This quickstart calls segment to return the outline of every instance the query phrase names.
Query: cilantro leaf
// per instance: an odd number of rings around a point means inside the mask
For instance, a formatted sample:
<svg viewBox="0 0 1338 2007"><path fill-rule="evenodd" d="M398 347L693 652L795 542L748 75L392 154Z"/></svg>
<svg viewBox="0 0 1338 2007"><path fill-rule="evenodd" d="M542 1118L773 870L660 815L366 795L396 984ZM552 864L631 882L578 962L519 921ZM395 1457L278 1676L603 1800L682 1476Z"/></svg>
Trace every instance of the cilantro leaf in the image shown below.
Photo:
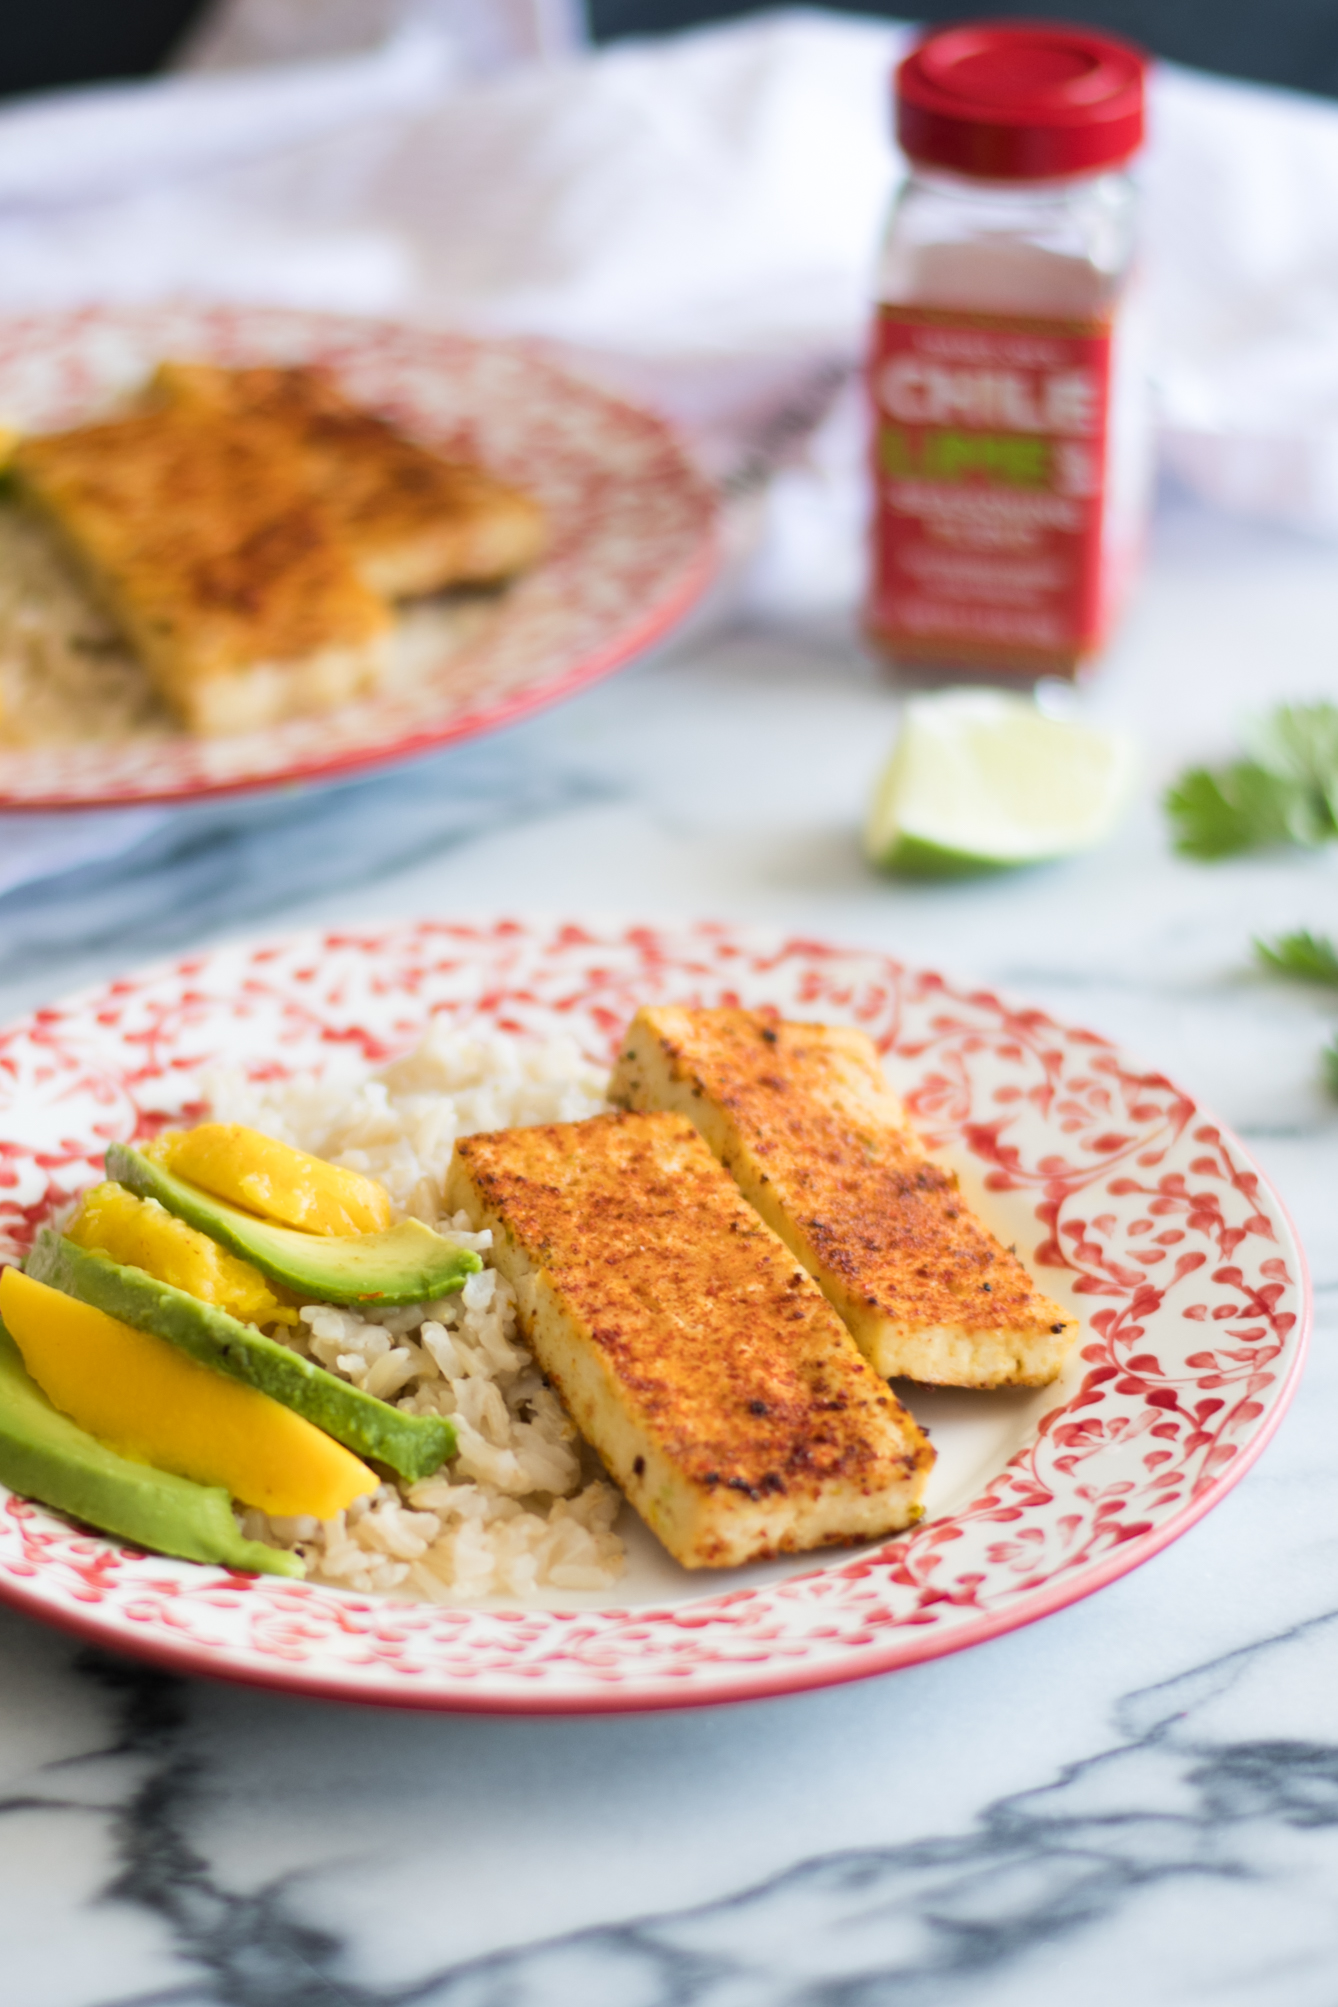
<svg viewBox="0 0 1338 2007"><path fill-rule="evenodd" d="M1323 1048L1321 1059L1323 1078L1330 1093L1338 1098L1338 1034Z"/></svg>
<svg viewBox="0 0 1338 2007"><path fill-rule="evenodd" d="M1325 702L1308 705L1280 706L1252 729L1250 756L1217 768L1191 768L1168 791L1164 804L1173 827L1176 848L1184 854L1206 860L1279 844L1314 848L1338 836L1338 708Z"/></svg>
<svg viewBox="0 0 1338 2007"><path fill-rule="evenodd" d="M1292 978L1338 987L1338 951L1329 937L1312 935L1307 929L1279 937L1271 944L1257 938L1254 944L1257 955L1262 964L1273 972Z"/></svg>
<svg viewBox="0 0 1338 2007"><path fill-rule="evenodd" d="M1307 789L1250 761L1240 761L1218 770L1199 768L1186 771L1167 793L1164 805L1174 827L1176 850L1204 861L1266 846L1288 843L1310 846L1324 838L1318 835Z"/></svg>
<svg viewBox="0 0 1338 2007"><path fill-rule="evenodd" d="M1310 705L1280 706L1267 718L1257 723L1250 734L1250 747L1256 759L1269 771L1295 781L1310 792L1318 808L1321 804L1330 824L1329 835L1338 830L1335 803L1338 799L1338 707L1325 702Z"/></svg>
<svg viewBox="0 0 1338 2007"><path fill-rule="evenodd" d="M1277 938L1272 943L1256 938L1254 944L1257 957L1266 968L1277 974L1338 989L1338 949L1330 938L1303 929ZM1338 1098L1338 1034L1335 1034L1321 1052L1321 1071L1326 1086L1331 1094Z"/></svg>

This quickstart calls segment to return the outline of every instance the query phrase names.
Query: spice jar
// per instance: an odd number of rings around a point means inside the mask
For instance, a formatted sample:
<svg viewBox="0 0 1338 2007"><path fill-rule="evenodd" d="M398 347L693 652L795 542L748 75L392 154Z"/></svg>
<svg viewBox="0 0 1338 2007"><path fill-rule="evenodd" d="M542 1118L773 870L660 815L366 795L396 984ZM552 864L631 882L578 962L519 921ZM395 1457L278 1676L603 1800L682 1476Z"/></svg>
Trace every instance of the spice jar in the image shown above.
<svg viewBox="0 0 1338 2007"><path fill-rule="evenodd" d="M901 63L896 82L897 135L912 169L895 203L882 259L870 362L875 494L867 632L876 649L902 667L954 674L1074 675L1101 650L1139 562L1152 446L1135 256L1137 194L1128 170L1144 134L1144 58L1122 41L1065 24L987 22L931 34Z"/></svg>

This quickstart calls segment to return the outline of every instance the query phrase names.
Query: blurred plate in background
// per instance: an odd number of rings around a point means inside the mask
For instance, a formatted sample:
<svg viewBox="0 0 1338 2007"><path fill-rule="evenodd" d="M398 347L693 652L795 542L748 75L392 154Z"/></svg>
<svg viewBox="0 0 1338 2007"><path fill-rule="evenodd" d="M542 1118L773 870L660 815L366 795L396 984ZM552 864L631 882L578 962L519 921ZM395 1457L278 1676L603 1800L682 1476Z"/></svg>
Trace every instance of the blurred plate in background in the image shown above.
<svg viewBox="0 0 1338 2007"><path fill-rule="evenodd" d="M424 442L468 453L541 500L552 536L545 560L501 594L450 595L403 609L392 668L378 694L333 712L237 737L197 740L166 724L120 740L0 747L0 808L58 808L180 800L353 773L487 732L537 711L614 670L669 631L703 593L716 571L716 502L662 421L559 370L522 345L333 316L276 310L182 305L142 309L93 309L0 322L0 424L31 431L81 423L140 385L163 358L205 358L233 366L261 362L315 362L330 369L351 398L390 416Z"/></svg>

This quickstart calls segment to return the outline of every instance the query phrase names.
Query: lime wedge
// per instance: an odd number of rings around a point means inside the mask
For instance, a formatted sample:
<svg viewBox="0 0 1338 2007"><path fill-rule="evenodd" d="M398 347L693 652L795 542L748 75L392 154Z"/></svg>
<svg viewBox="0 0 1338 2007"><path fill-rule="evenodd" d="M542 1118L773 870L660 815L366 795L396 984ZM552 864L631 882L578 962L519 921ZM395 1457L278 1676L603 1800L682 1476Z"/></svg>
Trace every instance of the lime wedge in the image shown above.
<svg viewBox="0 0 1338 2007"><path fill-rule="evenodd" d="M965 688L912 699L907 703L901 734L876 789L865 832L866 854L879 867L913 875L961 875L1059 859L1096 845L1109 833L1128 797L1134 772L1133 747L1125 735L1046 715L1031 699L994 690Z"/></svg>

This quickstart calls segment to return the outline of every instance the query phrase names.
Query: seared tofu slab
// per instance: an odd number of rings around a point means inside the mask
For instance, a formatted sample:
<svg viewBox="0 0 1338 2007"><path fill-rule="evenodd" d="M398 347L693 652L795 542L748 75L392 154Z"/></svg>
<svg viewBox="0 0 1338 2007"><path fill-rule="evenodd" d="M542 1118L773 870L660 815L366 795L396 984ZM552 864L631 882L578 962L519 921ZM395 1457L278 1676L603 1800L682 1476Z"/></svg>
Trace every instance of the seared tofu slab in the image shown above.
<svg viewBox="0 0 1338 2007"><path fill-rule="evenodd" d="M267 428L286 451L297 456L313 493L345 539L365 584L391 600L430 593L452 586L498 584L529 566L541 555L545 540L544 514L534 499L478 466L444 457L404 435L385 419L350 402L324 372L308 367L256 367L228 370L212 364L168 362L160 367L153 386L157 395L182 406L223 415L246 426Z"/></svg>
<svg viewBox="0 0 1338 2007"><path fill-rule="evenodd" d="M340 537L310 495L300 466L232 424L193 413L163 409L19 442L12 467L22 495L44 516L133 645L168 704L189 730L210 735L260 729L292 716L324 711L373 687L380 673L391 624L390 612L358 575Z"/></svg>
<svg viewBox="0 0 1338 2007"><path fill-rule="evenodd" d="M686 1567L718 1567L896 1532L914 1522L933 1453L915 1422L866 1363L810 1278L744 1199L688 1121L674 1113L611 1114L579 1122L472 1135L458 1142L446 1186L446 1204L493 1231L495 1263L516 1287L526 1337L582 1434L598 1451L616 1482L672 1555Z"/></svg>
<svg viewBox="0 0 1338 2007"><path fill-rule="evenodd" d="M676 1110L692 1122L751 1203L819 1284L878 1373L934 1384L980 1388L1042 1385L1054 1380L1077 1333L1078 1321L1038 1290L1020 1261L969 1211L953 1174L927 1156L886 1081L874 1042L857 1029L787 1022L744 1010L667 1007L641 1009L629 1027L609 1097L624 1108Z"/></svg>

